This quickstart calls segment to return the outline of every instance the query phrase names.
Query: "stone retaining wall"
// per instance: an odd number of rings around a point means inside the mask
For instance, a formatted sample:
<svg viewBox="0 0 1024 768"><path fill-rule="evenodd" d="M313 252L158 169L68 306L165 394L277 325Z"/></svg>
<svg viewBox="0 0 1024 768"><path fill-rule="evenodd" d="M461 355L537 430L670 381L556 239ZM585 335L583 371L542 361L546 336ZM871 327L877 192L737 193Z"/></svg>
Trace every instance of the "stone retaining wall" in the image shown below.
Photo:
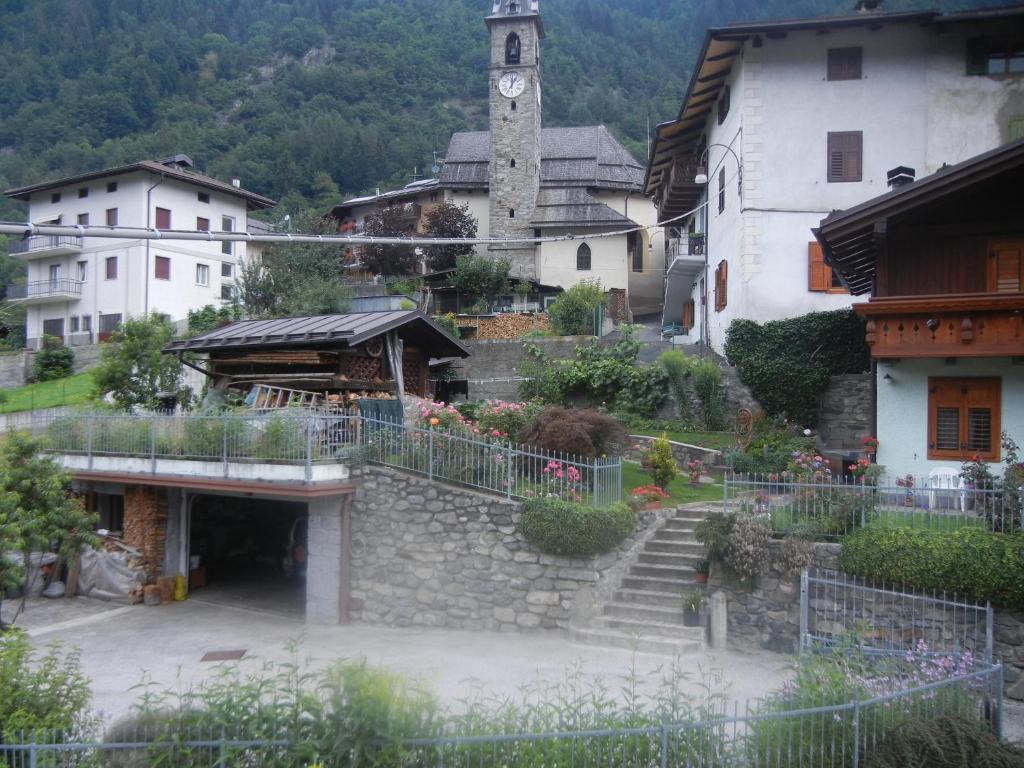
<svg viewBox="0 0 1024 768"><path fill-rule="evenodd" d="M871 392L871 373L833 376L822 397L818 418L817 429L822 443L831 449L849 448L857 451L861 450L861 439L869 435L872 415Z"/></svg>
<svg viewBox="0 0 1024 768"><path fill-rule="evenodd" d="M444 485L383 468L367 467L353 472L357 490L352 510L351 617L354 621L393 626L433 626L492 631L520 631L567 628L571 622L582 622L598 610L601 600L611 593L641 540L653 532L662 512L638 516L638 530L615 551L591 558L556 557L538 552L519 535L520 505L503 499Z"/></svg>
<svg viewBox="0 0 1024 768"><path fill-rule="evenodd" d="M708 468L722 464L722 452L715 449L706 448L669 440L672 453L681 472L686 473L686 463L692 460L701 460ZM630 440L636 445L642 445L645 450L655 438L650 436L638 435L629 435Z"/></svg>
<svg viewBox="0 0 1024 768"><path fill-rule="evenodd" d="M4 389L22 386L30 381L35 351L26 349L14 353L0 355L0 388ZM97 345L73 347L74 359L72 370L76 374L95 367L99 359L101 346Z"/></svg>

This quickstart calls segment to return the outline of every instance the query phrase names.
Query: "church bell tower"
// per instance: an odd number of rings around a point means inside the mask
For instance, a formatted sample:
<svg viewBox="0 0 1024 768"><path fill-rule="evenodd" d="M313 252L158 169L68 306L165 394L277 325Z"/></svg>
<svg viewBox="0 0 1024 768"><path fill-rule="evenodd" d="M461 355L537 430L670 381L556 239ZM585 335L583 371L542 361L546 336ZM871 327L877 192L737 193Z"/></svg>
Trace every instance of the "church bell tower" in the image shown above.
<svg viewBox="0 0 1024 768"><path fill-rule="evenodd" d="M489 220L491 237L531 238L534 234L533 221L541 175L541 123L540 40L545 36L539 10L539 0L492 0L492 10L486 21L490 34L489 97L490 155L489 180ZM494 258L507 258L512 262L511 277L536 278L536 249L531 243L490 246Z"/></svg>

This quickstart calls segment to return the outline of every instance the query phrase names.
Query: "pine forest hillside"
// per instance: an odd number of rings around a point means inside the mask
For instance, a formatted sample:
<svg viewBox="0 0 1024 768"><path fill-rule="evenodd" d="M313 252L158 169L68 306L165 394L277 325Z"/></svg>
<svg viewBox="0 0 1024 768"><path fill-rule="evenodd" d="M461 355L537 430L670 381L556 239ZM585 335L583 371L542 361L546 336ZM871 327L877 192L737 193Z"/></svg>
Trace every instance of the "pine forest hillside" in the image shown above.
<svg viewBox="0 0 1024 768"><path fill-rule="evenodd" d="M212 176L242 178L246 187L282 201L281 213L336 202L342 195L405 182L444 153L451 131L486 127L487 0L128 0L5 0L0 6L0 88L4 104L0 124L0 187L5 188L135 160L185 152ZM605 122L639 158L645 157L647 126L675 116L706 27L744 19L817 15L850 11L854 0L544 0L542 7L547 33L543 57L546 126ZM11 220L25 214L19 203L4 200L0 217ZM889 0L886 10L935 5L914 0ZM960 0L945 7L980 5Z"/></svg>

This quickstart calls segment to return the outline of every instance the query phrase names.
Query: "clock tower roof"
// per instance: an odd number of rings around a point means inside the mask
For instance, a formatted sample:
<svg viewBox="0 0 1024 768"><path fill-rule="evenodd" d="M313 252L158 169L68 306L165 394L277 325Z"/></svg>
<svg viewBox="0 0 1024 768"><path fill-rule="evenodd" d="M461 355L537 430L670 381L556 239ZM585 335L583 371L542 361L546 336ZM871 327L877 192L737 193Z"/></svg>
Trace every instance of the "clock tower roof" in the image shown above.
<svg viewBox="0 0 1024 768"><path fill-rule="evenodd" d="M507 20L530 19L536 22L540 37L544 36L543 25L540 18L539 0L492 0L492 11L485 19L489 27L496 22Z"/></svg>

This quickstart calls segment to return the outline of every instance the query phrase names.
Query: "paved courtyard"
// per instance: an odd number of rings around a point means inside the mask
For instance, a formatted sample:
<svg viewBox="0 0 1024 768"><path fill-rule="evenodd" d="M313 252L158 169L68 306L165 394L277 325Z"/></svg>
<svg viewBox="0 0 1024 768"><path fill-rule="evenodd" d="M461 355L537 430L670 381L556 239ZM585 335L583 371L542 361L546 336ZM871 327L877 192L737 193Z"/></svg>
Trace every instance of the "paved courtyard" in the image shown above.
<svg viewBox="0 0 1024 768"><path fill-rule="evenodd" d="M173 687L193 685L216 671L218 664L200 661L207 652L244 650L247 657L286 660L288 643L299 640L301 651L323 665L337 659L365 658L372 664L396 670L421 680L447 702L454 703L478 688L498 694L514 694L523 684L552 682L563 678L577 664L585 680L602 680L616 692L633 669L644 689L654 692L672 660L668 657L574 644L560 633L508 634L415 628L401 629L364 626L311 627L283 616L195 601L152 607L118 607L90 615L74 600L30 604L23 623L39 646L55 640L81 649L84 672L93 682L95 708L112 720L130 711L136 693L129 690L147 675L160 684ZM708 653L681 657L680 666L691 675L684 687L698 694L705 672L720 674L716 688L739 700L759 696L781 684L787 673L787 659L776 654Z"/></svg>

